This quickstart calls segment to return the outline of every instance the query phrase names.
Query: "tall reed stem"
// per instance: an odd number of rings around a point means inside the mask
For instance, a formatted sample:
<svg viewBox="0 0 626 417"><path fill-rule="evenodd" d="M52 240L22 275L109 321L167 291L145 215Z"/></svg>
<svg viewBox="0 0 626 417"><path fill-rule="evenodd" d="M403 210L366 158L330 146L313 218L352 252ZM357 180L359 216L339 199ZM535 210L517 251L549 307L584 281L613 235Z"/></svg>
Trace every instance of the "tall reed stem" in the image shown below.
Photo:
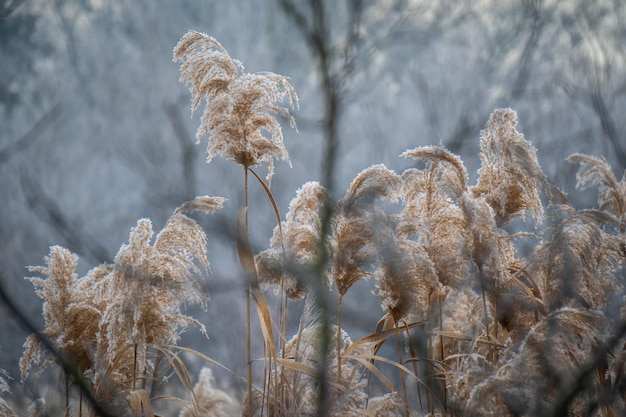
<svg viewBox="0 0 626 417"><path fill-rule="evenodd" d="M247 361L247 374L248 406L251 407L252 403L252 365L251 342L251 320L250 283L247 283L246 290L246 339ZM248 167L244 166L244 204L246 211L245 218L246 232L248 229L248 215L247 211L249 204L248 179Z"/></svg>
<svg viewBox="0 0 626 417"><path fill-rule="evenodd" d="M341 367L342 363L341 356L342 352L341 351L341 331L342 321L341 323L342 317L342 294L338 295L337 319L337 377L340 382L342 377L341 372Z"/></svg>

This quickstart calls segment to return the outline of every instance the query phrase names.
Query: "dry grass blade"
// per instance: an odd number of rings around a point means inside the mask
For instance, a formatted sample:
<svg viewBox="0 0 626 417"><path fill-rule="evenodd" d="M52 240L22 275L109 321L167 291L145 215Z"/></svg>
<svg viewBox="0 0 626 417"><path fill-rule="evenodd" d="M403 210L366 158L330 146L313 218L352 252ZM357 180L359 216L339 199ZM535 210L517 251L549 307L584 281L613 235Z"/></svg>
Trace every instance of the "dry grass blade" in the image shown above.
<svg viewBox="0 0 626 417"><path fill-rule="evenodd" d="M250 171L258 181L264 190L273 208L280 234L282 236L282 229L280 212L278 208L277 204L271 191L266 183L260 177L253 169L249 169L249 173ZM282 242L282 237L281 239ZM284 252L284 247L283 250Z"/></svg>
<svg viewBox="0 0 626 417"><path fill-rule="evenodd" d="M313 367L303 364L292 359L280 358L276 358L275 361L283 367L308 376L314 378L319 378L319 370ZM336 380L332 375L327 375L328 381L334 388L340 389L345 387Z"/></svg>
<svg viewBox="0 0 626 417"><path fill-rule="evenodd" d="M271 358L276 359L276 354L275 341L272 329L273 328L270 308L265 297L259 288L252 288L251 290L252 296L255 301L256 308L258 314L267 352L269 353Z"/></svg>
<svg viewBox="0 0 626 417"><path fill-rule="evenodd" d="M190 353L199 357L223 369L228 372L234 377L239 379L243 381L244 379L237 374L229 368L224 365L220 362L194 349L182 346L174 345L170 345L168 346L161 346L164 348L183 351Z"/></svg>
<svg viewBox="0 0 626 417"><path fill-rule="evenodd" d="M252 249L249 241L248 234L247 216L248 208L245 207L240 210L237 221L237 251L240 262L242 266L248 282L254 289L259 287L257 270Z"/></svg>
<svg viewBox="0 0 626 417"><path fill-rule="evenodd" d="M416 381L420 381L419 377L411 370L399 362L395 361L383 356L370 354L353 354L351 355L344 355L344 359L351 359L356 360L360 363L364 363L364 361L372 365L373 367L373 362L377 361L389 364L397 368L416 380Z"/></svg>
<svg viewBox="0 0 626 417"><path fill-rule="evenodd" d="M428 333L435 335L462 340L466 340L469 341L473 340L473 338L469 336L459 333L450 331L440 330L435 330Z"/></svg>
<svg viewBox="0 0 626 417"><path fill-rule="evenodd" d="M439 331L435 330L428 333L435 335L441 336L446 338L450 338L459 340L470 341L474 341L477 343L482 343L491 345L503 348L504 346L496 341L482 337L474 338L460 333L449 331Z"/></svg>
<svg viewBox="0 0 626 417"><path fill-rule="evenodd" d="M343 351L344 356L348 356L362 347L367 346L372 344L377 346L385 342L389 338L397 335L398 328L394 328L386 329L363 337L355 341L346 348L344 352ZM402 327L402 329L411 329L418 326L421 326L425 323L421 322L414 322Z"/></svg>
<svg viewBox="0 0 626 417"><path fill-rule="evenodd" d="M192 391L193 386L189 372L186 366L178 354L166 346L153 345L152 348L162 353L168 362L171 368L175 373L181 383L185 388L187 390Z"/></svg>
<svg viewBox="0 0 626 417"><path fill-rule="evenodd" d="M210 214L223 208L223 205L226 200L225 198L220 197L198 196L192 200L184 203L175 210L175 213L189 214L200 211L206 214Z"/></svg>
<svg viewBox="0 0 626 417"><path fill-rule="evenodd" d="M358 362L370 371L374 375L376 376L389 392L394 392L397 390L396 388L389 378L388 378L371 362L371 358L359 357L360 356L351 355L350 358Z"/></svg>
<svg viewBox="0 0 626 417"><path fill-rule="evenodd" d="M152 407L152 403L148 392L144 389L130 391L130 398L131 410L134 416L151 417L155 417Z"/></svg>

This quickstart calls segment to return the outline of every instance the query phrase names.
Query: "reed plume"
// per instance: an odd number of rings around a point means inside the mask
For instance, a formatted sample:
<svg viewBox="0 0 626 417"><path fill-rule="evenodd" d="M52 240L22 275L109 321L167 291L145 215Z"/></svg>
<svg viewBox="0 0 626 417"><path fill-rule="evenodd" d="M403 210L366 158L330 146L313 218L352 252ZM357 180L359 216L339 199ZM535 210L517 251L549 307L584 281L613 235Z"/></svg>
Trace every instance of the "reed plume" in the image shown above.
<svg viewBox="0 0 626 417"><path fill-rule="evenodd" d="M481 132L480 142L481 150L481 165L477 184L471 188L471 192L474 197L482 196L494 210L499 224L505 224L513 218L518 217L525 217L528 211L536 221L541 221L543 214L543 208L539 195L540 187L545 185L548 190L552 190L545 175L539 165L534 147L516 128L518 121L516 112L510 109L496 109L492 113L486 126Z"/></svg>
<svg viewBox="0 0 626 417"><path fill-rule="evenodd" d="M392 225L385 230L385 226L379 222L374 240L376 247L376 267L372 275L376 281L376 288L374 292L380 299L382 308L391 316L393 325L398 325L425 320L430 313L430 297L441 294L442 287L438 280L435 265L422 245L415 241L397 235Z"/></svg>
<svg viewBox="0 0 626 417"><path fill-rule="evenodd" d="M401 157L426 160L427 164L424 170L408 169L402 173L402 195L404 206L400 214L399 232L409 238L416 239L425 250L434 264L439 282L445 287L460 288L469 276L467 257L469 236L467 232L466 219L462 210L457 201L467 190L468 175L461 159L441 147L422 147L404 152Z"/></svg>
<svg viewBox="0 0 626 417"><path fill-rule="evenodd" d="M172 345L178 340L180 331L194 324L204 332L204 326L196 320L182 313L181 308L182 303L206 303L207 295L203 292L195 278L201 271L194 261L208 271L209 266L206 256L206 237L202 229L194 220L182 213L182 209L176 211L168 220L152 245L153 230L151 220L141 219L131 231L128 244L122 245L115 259L115 265L110 276L110 301L105 310L99 331L99 342L100 352L106 363L114 363L122 354L128 368L134 371L119 375L129 383L137 374L142 375L147 364L145 355L150 345ZM204 197L200 200L213 203L212 208L220 209L224 199ZM197 207L204 209L207 204Z"/></svg>
<svg viewBox="0 0 626 417"><path fill-rule="evenodd" d="M197 144L203 136L210 134L207 150L207 163L218 155L242 165L246 168L265 162L268 166L268 182L273 173L273 158L279 158L290 163L288 153L284 146L282 130L276 116L285 117L294 128L296 123L286 107L281 107L279 103L285 99L289 108L298 107L298 96L286 77L269 72L254 74L245 73L241 62L231 57L223 46L213 37L194 31L189 31L180 40L173 52L174 61L181 63L180 80L189 86L192 98L192 111L197 108L204 99L206 104L196 136Z"/></svg>
<svg viewBox="0 0 626 417"><path fill-rule="evenodd" d="M579 164L580 168L576 175L577 181L577 187L583 190L593 186L598 186L598 209L610 213L620 221L620 232L626 231L626 170L624 173L621 180L618 181L606 159L580 154L573 154L568 159L570 162Z"/></svg>
<svg viewBox="0 0 626 417"><path fill-rule="evenodd" d="M376 255L376 248L375 244L378 225L386 216L379 204L382 198L392 202L399 200L400 179L396 173L382 165L375 165L364 170L354 179L345 195L338 201L332 224L332 237L329 243L332 256L331 273L340 297L346 294L350 287L358 281L372 275L373 260Z"/></svg>
<svg viewBox="0 0 626 417"><path fill-rule="evenodd" d="M530 331L517 352L495 372L484 381L475 386L466 405L469 413L479 412L494 416L539 415L551 415L552 409L562 398L575 382L580 372L597 354L597 347L609 340L610 326L600 312L581 309L564 308L555 311L535 325ZM585 411L599 399L598 394L603 376L598 374L598 379L592 378L568 408L569 415L587 415Z"/></svg>
<svg viewBox="0 0 626 417"><path fill-rule="evenodd" d="M307 182L298 191L290 203L286 218L280 226L276 226L270 241L269 248L255 256L255 260L260 283L264 285L274 285L278 289L282 289L290 299L299 299L305 296L307 288L302 276L306 270L312 268L320 257L321 222L319 214L326 197L325 189L318 182Z"/></svg>
<svg viewBox="0 0 626 417"><path fill-rule="evenodd" d="M193 399L191 405L181 410L179 417L200 417L204 416L219 417L229 417L235 407L235 401L225 392L215 387L215 383L211 369L204 367L200 370L197 383L194 385L192 395Z"/></svg>
<svg viewBox="0 0 626 417"><path fill-rule="evenodd" d="M577 212L571 212L554 228L552 237L538 246L531 256L528 264L529 274L534 276L541 285L542 297L548 310L552 310L565 306L601 309L608 303L613 294L622 292L624 288L618 273L624 260L624 238L604 231L605 227L615 225L614 217L602 212L588 210Z"/></svg>
<svg viewBox="0 0 626 417"><path fill-rule="evenodd" d="M27 279L36 287L36 293L43 301L43 312L45 327L42 334L54 342L61 353L74 360L83 371L91 366L93 353L96 343L96 334L97 324L100 320L101 312L97 306L84 303L90 297L80 290L81 284L76 273L76 268L78 264L78 256L59 246L52 246L49 255L44 258L46 266L30 266L28 271L41 273L45 278L32 277ZM39 338L31 334L24 344L25 350L20 361L20 368L23 382L29 375L30 371L33 366L40 372L50 364L56 363L56 359L40 346Z"/></svg>

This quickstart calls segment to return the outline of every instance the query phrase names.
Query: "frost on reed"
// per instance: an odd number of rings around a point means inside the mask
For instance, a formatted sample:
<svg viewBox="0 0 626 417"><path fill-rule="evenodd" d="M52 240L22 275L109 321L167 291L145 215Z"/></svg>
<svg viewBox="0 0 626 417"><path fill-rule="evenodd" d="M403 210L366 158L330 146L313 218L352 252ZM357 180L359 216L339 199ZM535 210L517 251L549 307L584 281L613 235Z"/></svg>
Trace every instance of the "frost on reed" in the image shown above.
<svg viewBox="0 0 626 417"><path fill-rule="evenodd" d="M577 154L568 159L581 166L577 176L579 189L598 187L598 209L577 211L541 171L534 146L517 130L517 114L511 109L495 109L480 135L481 163L476 184L470 185L464 161L440 145L409 149L400 156L417 161L415 166L398 173L380 164L360 171L332 210L329 236L322 236L322 208L327 199L325 190L316 182L305 183L296 194L283 221L279 219L267 249L255 255L248 246L242 252L255 279L254 294L263 334L262 382L252 385L252 360L249 356L248 388L241 403L241 416L316 416L323 400L328 416L607 416L626 415L626 315L623 265L626 255L626 175L619 181L605 159ZM75 274L78 258L62 247L51 247L45 266L30 268L45 277L30 278L44 302L45 335L65 357L71 358L99 400L114 405L121 415L152 415L150 384L158 380L157 356L164 356L192 394L180 416L232 415L232 398L215 387L210 369L202 370L193 391L189 373L172 349L182 328L203 325L182 312L182 303L207 301L195 277L209 268L204 231L185 213L220 209L224 199L201 197L178 208L154 240L151 221L142 218L131 231L129 242L121 247L112 265L99 265L80 278ZM246 204L241 238L247 239L247 174L251 167L266 162L271 178L274 157L289 161L277 116L294 123L286 107L297 107L297 95L285 77L271 73L247 74L215 38L190 30L177 44L173 58L181 64L181 80L190 86L193 111L207 101L196 139L209 135L207 161L218 155L242 165L246 176ZM342 306L357 281L373 279L373 299L381 304L380 321L361 324L372 333L353 342L342 322ZM315 300L308 288L312 272L337 293L337 306L335 326L324 326L312 318ZM61 359L43 351L36 336L30 336L20 363L23 378ZM286 331L287 301L305 298L306 305L297 333L289 340ZM271 285L282 296L278 314L271 309L261 290ZM533 249L521 252L518 237L537 239ZM399 348L391 357L383 346L392 342ZM280 218L268 185L257 177L264 187Z"/></svg>

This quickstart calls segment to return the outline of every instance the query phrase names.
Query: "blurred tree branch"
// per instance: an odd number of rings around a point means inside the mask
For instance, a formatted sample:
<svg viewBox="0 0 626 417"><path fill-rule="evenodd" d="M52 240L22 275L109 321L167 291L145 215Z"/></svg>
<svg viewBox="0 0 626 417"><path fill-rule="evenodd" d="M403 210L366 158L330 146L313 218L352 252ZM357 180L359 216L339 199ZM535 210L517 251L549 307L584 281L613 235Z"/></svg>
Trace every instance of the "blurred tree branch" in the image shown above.
<svg viewBox="0 0 626 417"><path fill-rule="evenodd" d="M34 143L45 131L49 126L58 121L63 113L62 106L58 102L42 116L22 137L14 141L0 150L0 165L1 165L9 160L18 153Z"/></svg>
<svg viewBox="0 0 626 417"><path fill-rule="evenodd" d="M180 145L182 158L181 162L185 194L184 199L185 201L193 199L196 193L195 162L196 144L191 139L192 135L188 131L182 118L177 105L169 103L163 103L164 110L171 124L176 137Z"/></svg>
<svg viewBox="0 0 626 417"><path fill-rule="evenodd" d="M24 0L4 0L0 5L0 20L6 18L15 11L20 4L24 2Z"/></svg>
<svg viewBox="0 0 626 417"><path fill-rule="evenodd" d="M112 261L112 257L106 248L101 245L94 239L88 236L78 227L67 219L62 210L54 200L45 194L41 187L33 180L30 178L23 168L20 174L20 182L24 195L29 206L43 221L59 233L65 239L66 245L70 250L84 257L94 264L99 264Z"/></svg>
<svg viewBox="0 0 626 417"><path fill-rule="evenodd" d="M346 49L344 65L340 70L334 69L333 57L331 53L331 47L330 31L326 17L326 12L323 0L311 0L307 2L309 8L310 16L308 16L296 6L296 2L289 0L279 0L280 5L285 13L300 31L304 39L318 63L322 82L323 91L325 99L323 123L324 127L326 146L324 153L323 180L322 184L329 190L329 194L333 194L334 174L338 144L338 123L342 105L340 94L340 79L346 77L348 72L353 69L353 58L348 58L347 47ZM350 39L354 40L354 33L360 20L361 0L354 0L349 3L352 11L350 22Z"/></svg>

